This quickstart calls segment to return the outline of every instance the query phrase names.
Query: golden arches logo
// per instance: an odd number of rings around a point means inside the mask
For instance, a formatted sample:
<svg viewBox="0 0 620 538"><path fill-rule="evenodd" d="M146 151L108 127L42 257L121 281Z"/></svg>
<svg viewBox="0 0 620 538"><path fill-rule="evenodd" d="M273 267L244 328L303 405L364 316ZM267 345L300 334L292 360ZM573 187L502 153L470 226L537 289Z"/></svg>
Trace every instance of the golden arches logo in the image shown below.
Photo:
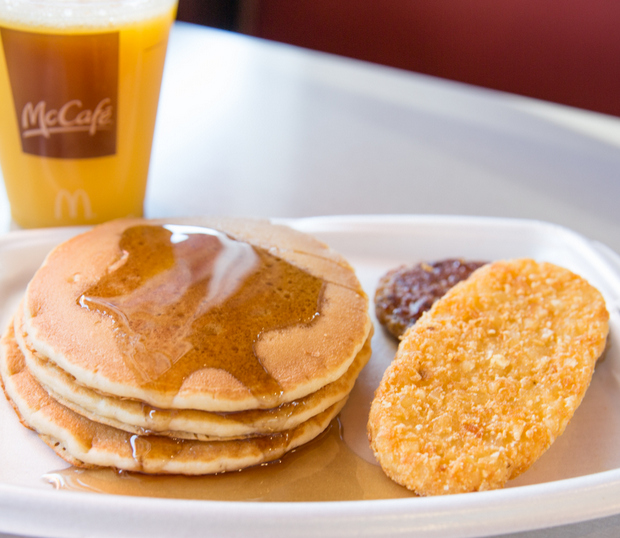
<svg viewBox="0 0 620 538"><path fill-rule="evenodd" d="M57 194L55 201L55 218L59 220L63 219L64 208L67 208L69 218L74 219L78 217L80 206L81 206L84 218L89 219L94 217L89 196L83 189L79 189L73 192L72 193L65 189L60 189Z"/></svg>

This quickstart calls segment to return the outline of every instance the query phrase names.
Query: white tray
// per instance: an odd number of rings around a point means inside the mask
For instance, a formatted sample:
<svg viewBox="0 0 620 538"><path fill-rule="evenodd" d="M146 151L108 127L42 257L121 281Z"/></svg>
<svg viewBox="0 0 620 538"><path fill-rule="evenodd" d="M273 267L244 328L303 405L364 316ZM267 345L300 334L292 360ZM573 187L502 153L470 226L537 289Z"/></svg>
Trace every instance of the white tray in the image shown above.
<svg viewBox="0 0 620 538"><path fill-rule="evenodd" d="M366 291L372 297L377 280L387 270L400 264L454 257L488 260L526 256L557 263L585 277L604 294L611 316L611 346L597 370L590 389L565 433L530 470L500 491L438 497L375 501L295 503L246 503L160 499L55 491L40 478L44 473L64 465L35 435L21 427L6 401L0 400L0 532L47 537L144 537L193 536L293 538L297 537L400 536L459 537L492 535L570 523L620 513L620 353L619 349L620 259L613 252L566 229L542 222L468 217L399 216L319 217L282 222L313 234L347 257L356 269ZM77 232L76 228L14 232L0 238L0 322L4 328L27 283L49 249ZM361 456L372 460L366 441L365 416L373 392L395 349L394 342L378 329L373 340L373 358L362 374L341 417L347 443Z"/></svg>

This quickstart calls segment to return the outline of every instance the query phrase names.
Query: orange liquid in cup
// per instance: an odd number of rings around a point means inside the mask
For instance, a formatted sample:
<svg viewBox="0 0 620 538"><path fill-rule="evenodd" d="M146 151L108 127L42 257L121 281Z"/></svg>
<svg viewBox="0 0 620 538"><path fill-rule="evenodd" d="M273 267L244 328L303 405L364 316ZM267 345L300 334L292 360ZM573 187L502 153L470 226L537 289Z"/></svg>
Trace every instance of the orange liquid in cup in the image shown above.
<svg viewBox="0 0 620 538"><path fill-rule="evenodd" d="M143 207L159 93L169 31L176 12L176 0L154 0L145 12L116 17L113 21L98 21L96 16L69 23L65 19L39 26L35 21L17 20L0 11L1 40L0 49L0 161L14 221L22 227L37 227L96 223L123 216L142 216ZM49 83L59 87L62 95L50 95L39 92L48 82L41 83L39 73L49 71L44 77L69 77L83 68L77 65L81 51L89 47L95 51L84 60L89 74L82 76L78 90L71 90L72 80ZM27 89L33 77L39 90ZM51 42L54 52L41 51ZM75 36L97 41L74 41ZM100 54L100 44L111 49ZM64 60L57 57L65 53L71 55ZM34 54L38 60L30 60L26 54ZM92 87L95 94L86 96Z"/></svg>

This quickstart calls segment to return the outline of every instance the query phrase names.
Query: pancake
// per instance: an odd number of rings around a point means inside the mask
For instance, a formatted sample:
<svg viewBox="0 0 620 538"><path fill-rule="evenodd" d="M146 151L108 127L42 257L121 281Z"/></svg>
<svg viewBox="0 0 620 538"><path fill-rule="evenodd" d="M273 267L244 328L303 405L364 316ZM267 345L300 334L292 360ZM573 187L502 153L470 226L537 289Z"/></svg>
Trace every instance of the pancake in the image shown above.
<svg viewBox="0 0 620 538"><path fill-rule="evenodd" d="M73 465L81 467L103 466L138 472L164 474L168 473L194 475L232 471L277 459L287 452L313 439L323 431L344 405L346 398L293 429L270 435L240 440L212 441L183 440L153 435L145 436L136 435L92 421L68 409L56 401L39 385L26 367L24 357L15 340L13 330L10 326L0 345L0 375L5 393L24 425L32 429L60 456Z"/></svg>
<svg viewBox="0 0 620 538"><path fill-rule="evenodd" d="M596 362L604 350L608 331L608 315L602 295L581 277L554 265L526 259L489 264L477 270L466 280L456 285L404 334L394 361L385 373L371 406L368 427L372 448L386 474L394 480L421 495L451 494L498 488L530 467L564 430L582 400L591 380Z"/></svg>
<svg viewBox="0 0 620 538"><path fill-rule="evenodd" d="M137 400L124 399L100 393L76 383L74 378L29 348L26 343L27 335L21 331L19 309L14 324L16 338L30 372L52 397L75 412L92 420L134 433L143 435L151 433L179 438L205 440L238 438L247 436L264 435L293 428L345 398L351 390L359 374L371 356L370 335L348 370L338 379L304 398L269 409L248 410L231 413L216 413L187 409L172 410L155 408Z"/></svg>
<svg viewBox="0 0 620 538"><path fill-rule="evenodd" d="M134 399L160 409L176 410L187 409L220 413L273 408L305 397L340 379L347 372L367 340L371 330L368 301L351 267L342 257L311 236L264 221L241 219L205 219L152 221L129 219L103 224L55 248L32 280L26 293L22 323L31 349L75 379L75 384L110 397Z"/></svg>

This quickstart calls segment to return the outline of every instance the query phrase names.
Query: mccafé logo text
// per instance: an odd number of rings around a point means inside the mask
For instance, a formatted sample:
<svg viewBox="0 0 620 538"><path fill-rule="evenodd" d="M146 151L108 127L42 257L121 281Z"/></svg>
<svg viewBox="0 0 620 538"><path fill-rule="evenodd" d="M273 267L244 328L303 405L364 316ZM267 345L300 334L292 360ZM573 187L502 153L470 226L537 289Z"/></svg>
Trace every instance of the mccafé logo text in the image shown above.
<svg viewBox="0 0 620 538"><path fill-rule="evenodd" d="M35 106L29 101L23 108L21 118L22 136L26 138L41 136L48 138L54 133L87 132L92 136L100 130L109 129L113 123L113 109L110 98L104 98L97 105L94 110L84 109L81 101L77 99L70 100L58 109L47 109L46 101L39 101Z"/></svg>
<svg viewBox="0 0 620 538"><path fill-rule="evenodd" d="M75 34L53 34L15 30L0 26L0 38L8 72L22 152L30 155L60 159L98 158L115 155L117 151L119 64L119 32Z"/></svg>

